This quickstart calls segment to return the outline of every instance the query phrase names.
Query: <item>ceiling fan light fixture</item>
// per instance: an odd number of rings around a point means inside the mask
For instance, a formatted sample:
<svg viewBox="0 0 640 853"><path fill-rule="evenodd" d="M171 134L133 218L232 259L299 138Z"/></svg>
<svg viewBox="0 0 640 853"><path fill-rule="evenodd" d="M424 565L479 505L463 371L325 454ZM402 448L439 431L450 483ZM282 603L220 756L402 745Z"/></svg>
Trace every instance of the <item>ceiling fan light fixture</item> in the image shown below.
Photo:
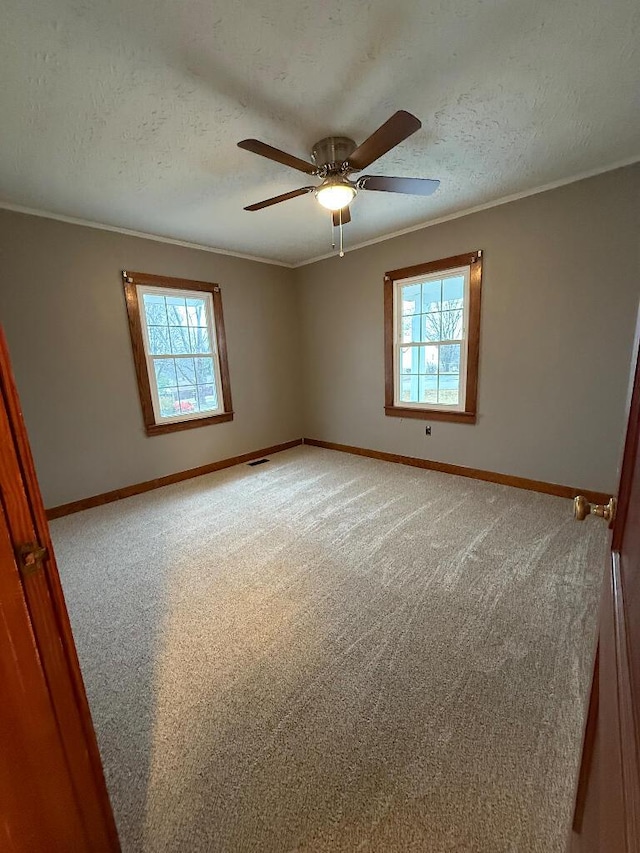
<svg viewBox="0 0 640 853"><path fill-rule="evenodd" d="M350 204L357 192L356 188L348 182L344 180L332 180L322 184L316 191L315 194L318 201L322 206L331 211L337 211Z"/></svg>

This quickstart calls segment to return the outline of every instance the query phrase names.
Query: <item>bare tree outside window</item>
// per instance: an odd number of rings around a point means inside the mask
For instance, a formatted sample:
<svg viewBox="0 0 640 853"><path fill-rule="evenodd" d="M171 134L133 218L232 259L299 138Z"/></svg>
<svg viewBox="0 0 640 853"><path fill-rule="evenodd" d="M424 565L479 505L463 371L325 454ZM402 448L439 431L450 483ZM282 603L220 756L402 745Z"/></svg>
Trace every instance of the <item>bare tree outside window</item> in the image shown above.
<svg viewBox="0 0 640 853"><path fill-rule="evenodd" d="M147 433L153 434L233 419L219 285L175 279L168 279L141 273L123 274L141 398Z"/></svg>
<svg viewBox="0 0 640 853"><path fill-rule="evenodd" d="M440 419L471 421L476 418L474 408L476 399L479 322L479 298L482 262L480 252L387 273L385 280L385 360L386 364L385 413L398 416L426 417L439 413Z"/></svg>

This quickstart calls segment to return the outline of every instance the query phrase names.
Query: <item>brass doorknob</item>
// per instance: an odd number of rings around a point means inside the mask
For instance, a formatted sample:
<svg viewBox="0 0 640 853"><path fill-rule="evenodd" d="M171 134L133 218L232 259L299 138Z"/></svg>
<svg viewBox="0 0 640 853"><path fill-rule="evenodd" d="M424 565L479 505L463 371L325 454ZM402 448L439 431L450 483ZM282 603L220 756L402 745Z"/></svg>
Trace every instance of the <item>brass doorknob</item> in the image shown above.
<svg viewBox="0 0 640 853"><path fill-rule="evenodd" d="M582 521L590 514L598 516L612 524L615 518L617 501L615 497L611 497L609 501L606 505L601 505L591 504L583 495L579 495L574 498L574 516L576 520Z"/></svg>

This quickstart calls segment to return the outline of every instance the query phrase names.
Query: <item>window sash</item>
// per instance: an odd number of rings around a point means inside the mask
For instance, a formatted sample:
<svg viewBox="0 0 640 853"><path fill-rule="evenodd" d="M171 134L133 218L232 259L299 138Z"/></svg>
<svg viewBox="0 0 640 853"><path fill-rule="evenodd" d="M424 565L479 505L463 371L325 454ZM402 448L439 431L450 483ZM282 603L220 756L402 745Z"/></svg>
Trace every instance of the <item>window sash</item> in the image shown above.
<svg viewBox="0 0 640 853"><path fill-rule="evenodd" d="M393 280L393 358L394 406L422 410L431 410L456 412L465 410L466 400L467 372L469 340L470 272L470 265L446 269L423 275ZM462 337L455 339L441 339L425 341L402 342L402 324L403 316L400 296L402 288L413 283L426 283L430 281L436 281L461 275L464 279L462 315ZM460 344L459 384L458 389L458 403L454 405L436 402L413 402L401 400L401 378L417 374L401 374L401 350L405 348L450 345ZM439 369L436 374L439 388L440 374Z"/></svg>
<svg viewBox="0 0 640 853"><path fill-rule="evenodd" d="M158 425L212 417L224 413L224 406L217 339L214 318L214 310L212 294L206 291L195 291L184 289L161 287L155 287L151 285L136 285L146 365L155 420ZM166 353L153 355L150 351L149 332L144 301L144 294L204 300L207 328L210 346L210 351L206 352L175 354ZM180 411L174 415L163 415L161 411L159 390L155 373L154 360L192 359L211 357L213 361L217 408L191 413Z"/></svg>

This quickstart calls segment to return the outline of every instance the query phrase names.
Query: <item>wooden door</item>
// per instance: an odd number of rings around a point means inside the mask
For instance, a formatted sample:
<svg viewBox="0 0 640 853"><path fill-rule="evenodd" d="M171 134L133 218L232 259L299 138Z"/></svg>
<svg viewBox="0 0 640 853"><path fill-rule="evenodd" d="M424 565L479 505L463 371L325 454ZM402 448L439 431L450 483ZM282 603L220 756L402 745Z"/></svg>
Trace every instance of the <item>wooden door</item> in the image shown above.
<svg viewBox="0 0 640 853"><path fill-rule="evenodd" d="M574 816L571 850L584 853L640 853L640 505L640 351L636 335L636 361L632 374L629 414L619 485L617 512L612 525L611 550L606 566L601 606L598 645ZM600 523L594 518L588 522Z"/></svg>
<svg viewBox="0 0 640 853"><path fill-rule="evenodd" d="M4 337L0 331L0 816L0 849L9 853L34 853L62 851L104 853L120 850L92 724L63 597L45 515L12 376Z"/></svg>

